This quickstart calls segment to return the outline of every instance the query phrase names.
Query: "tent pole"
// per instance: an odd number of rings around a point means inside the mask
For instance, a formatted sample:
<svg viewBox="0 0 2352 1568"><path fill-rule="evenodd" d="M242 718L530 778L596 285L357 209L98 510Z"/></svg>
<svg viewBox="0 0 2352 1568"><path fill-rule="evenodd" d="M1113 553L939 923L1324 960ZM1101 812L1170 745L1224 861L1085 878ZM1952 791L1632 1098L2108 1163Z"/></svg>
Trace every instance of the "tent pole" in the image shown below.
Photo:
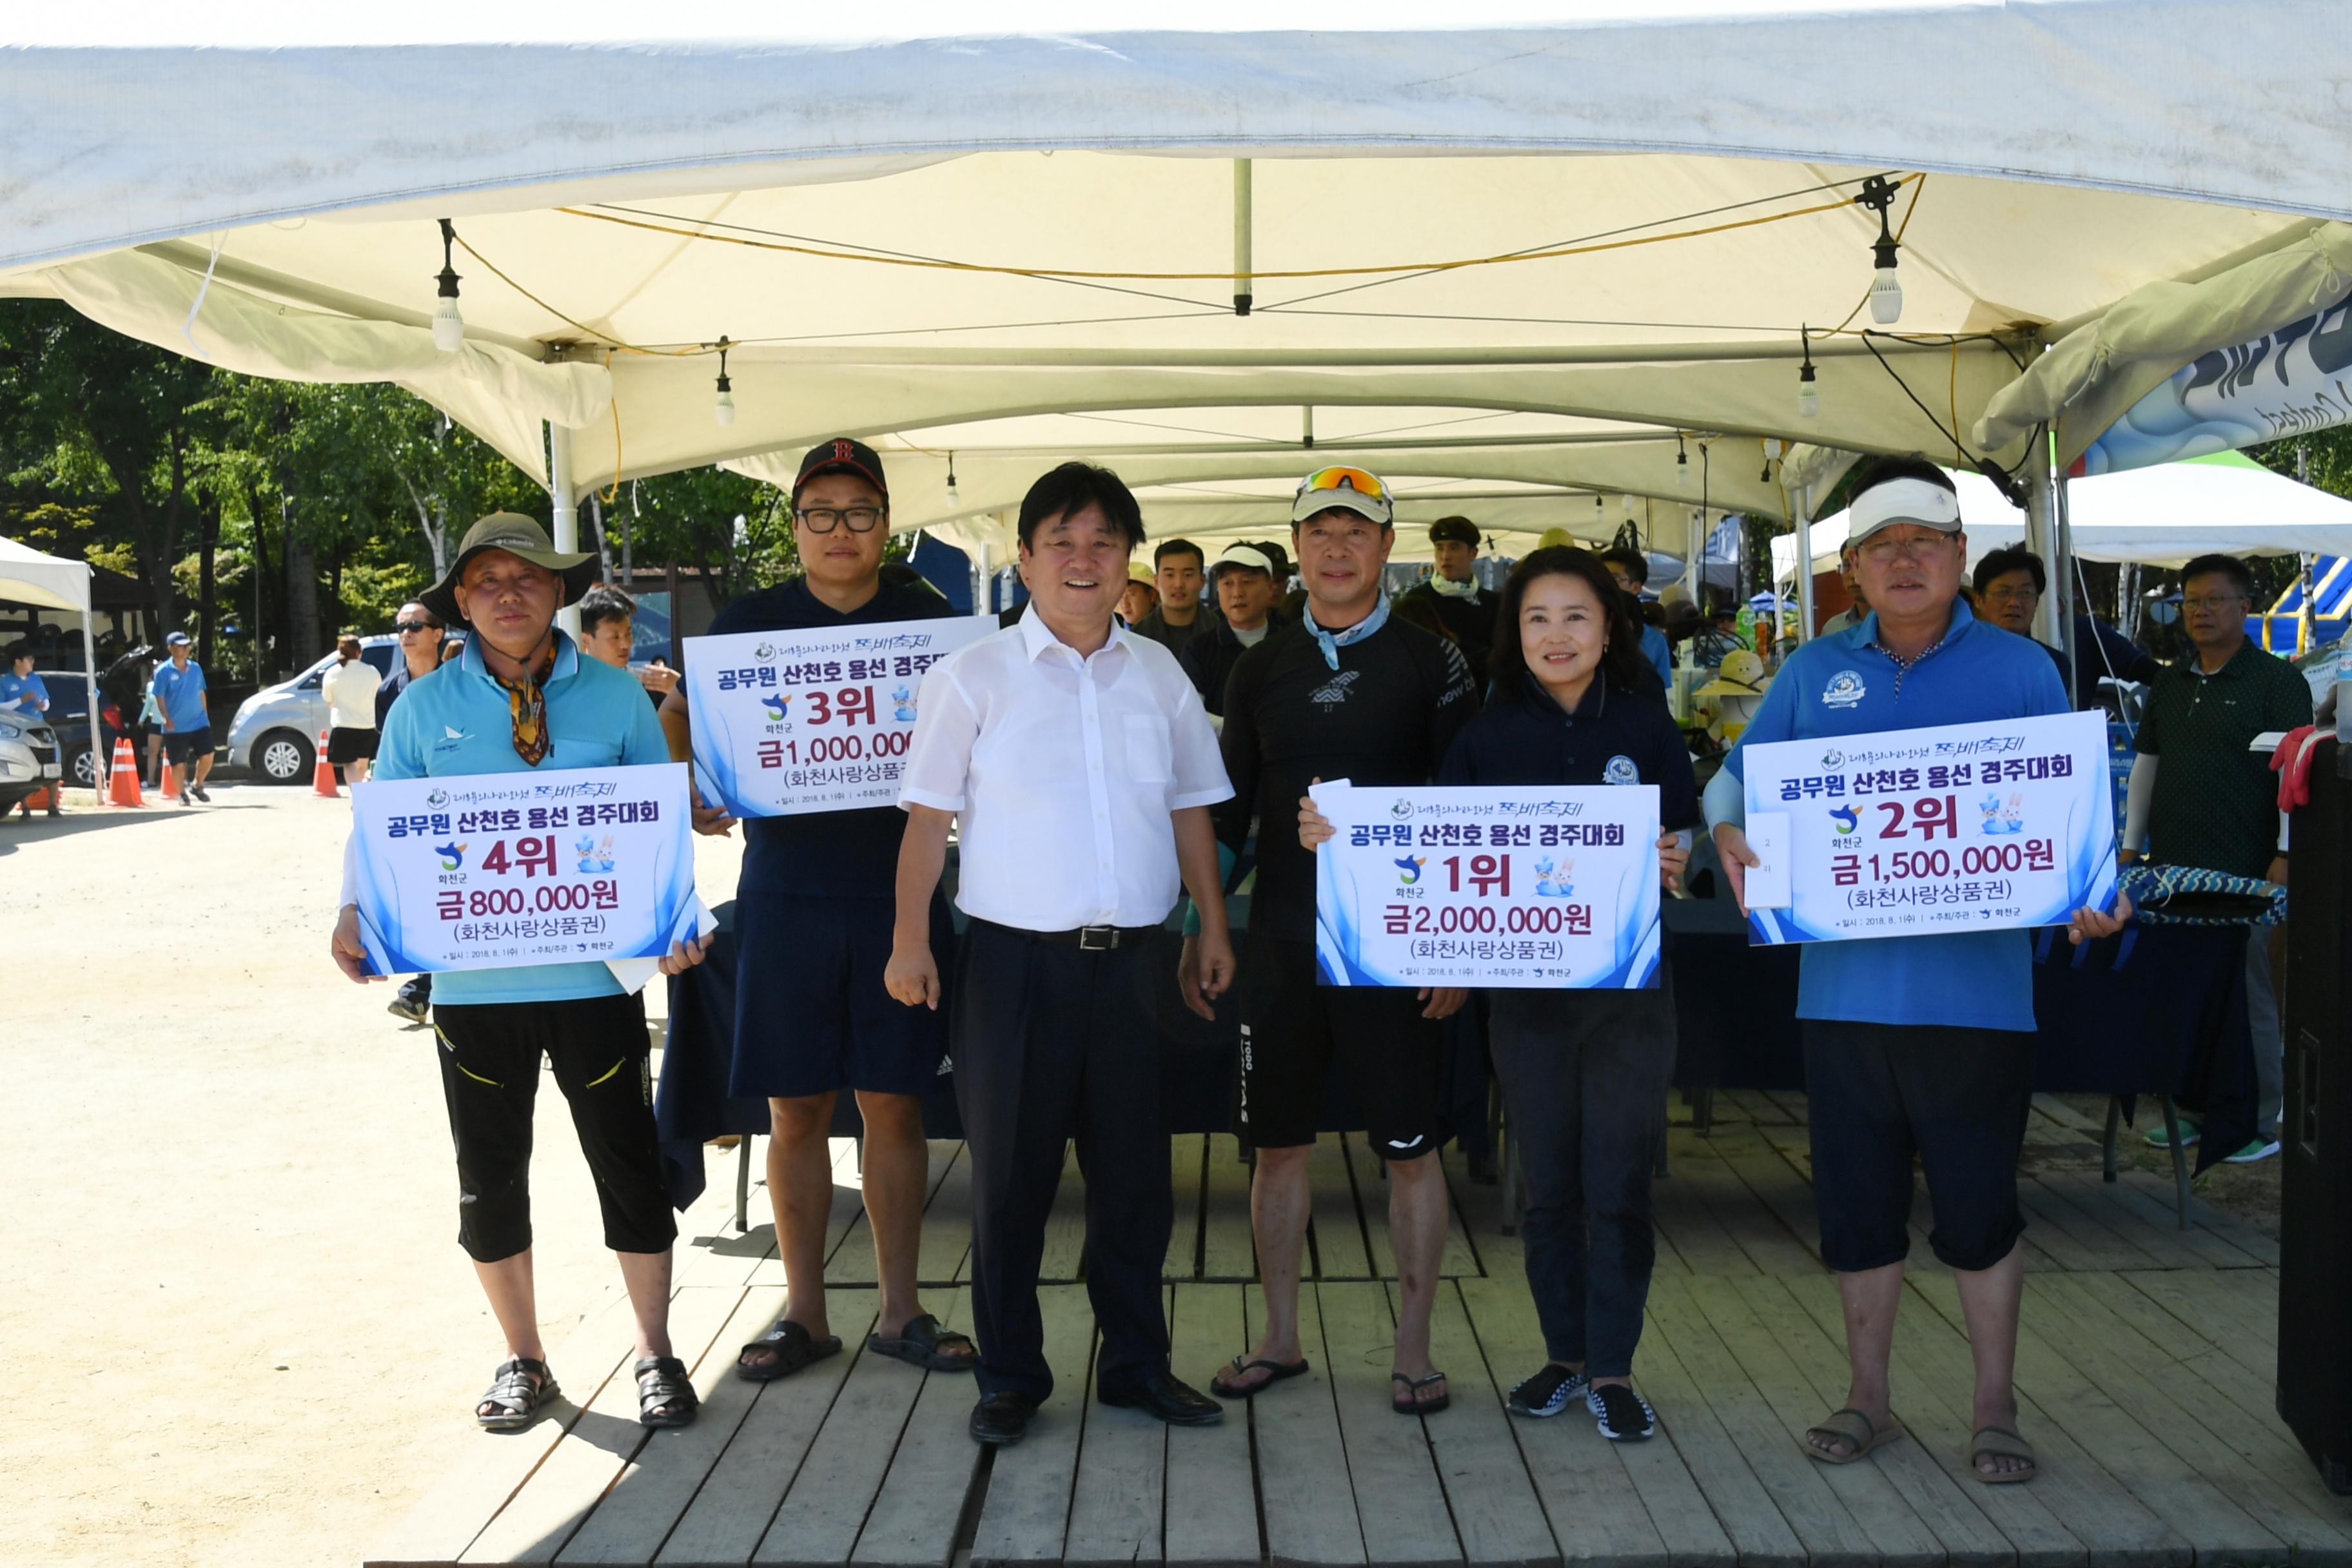
<svg viewBox="0 0 2352 1568"><path fill-rule="evenodd" d="M82 636L85 656L85 673L93 782L97 792L97 804L104 803L110 759L106 744L99 695L91 626L94 616L91 574L85 574ZM65 782L61 773L59 789Z"/></svg>
<svg viewBox="0 0 2352 1568"><path fill-rule="evenodd" d="M1797 638L1801 645L1812 639L1817 626L1810 534L1813 518L1813 487L1807 483L1797 494L1799 504L1795 531L1795 582L1798 613Z"/></svg>
<svg viewBox="0 0 2352 1568"><path fill-rule="evenodd" d="M2065 668L2070 672L2077 669L2074 616L2077 608L2076 569L2072 541L2070 499L2067 477L2056 472L2053 487L2054 497L2054 544L2060 569L2055 584L2057 591L2052 596L2060 636L2055 645L2063 652ZM2071 701L2074 694L2070 689L2068 695Z"/></svg>
<svg viewBox="0 0 2352 1568"><path fill-rule="evenodd" d="M572 481L572 429L549 421L549 489L552 504L551 523L552 544L556 552L570 553L578 552L578 510ZM576 639L580 633L580 618L576 606L567 606L559 613L558 621L567 634Z"/></svg>
<svg viewBox="0 0 2352 1568"><path fill-rule="evenodd" d="M1253 196L1253 170L1251 159L1244 158L1233 160L1234 191L1234 310L1237 316L1249 316L1255 300L1252 277L1254 228Z"/></svg>
<svg viewBox="0 0 2352 1568"><path fill-rule="evenodd" d="M2053 514L2053 497L2048 448L2045 441L2031 445L2017 477L2026 491L2026 547L2042 562L2054 584L2063 584L2067 565L2058 555ZM2061 647L2062 631L2058 610L2064 591L2061 585L2057 592L2043 595L2032 624L2032 637L2051 647Z"/></svg>

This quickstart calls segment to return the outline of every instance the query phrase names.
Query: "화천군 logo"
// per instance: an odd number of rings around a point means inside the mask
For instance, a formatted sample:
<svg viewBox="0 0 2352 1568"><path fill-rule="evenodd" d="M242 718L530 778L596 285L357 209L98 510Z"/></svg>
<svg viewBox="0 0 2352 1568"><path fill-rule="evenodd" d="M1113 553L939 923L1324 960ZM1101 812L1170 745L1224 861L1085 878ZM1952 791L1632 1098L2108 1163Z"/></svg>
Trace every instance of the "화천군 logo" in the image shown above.
<svg viewBox="0 0 2352 1568"><path fill-rule="evenodd" d="M1603 767L1603 781L1610 785L1633 785L1640 782L1638 768L1630 757L1621 754L1611 757Z"/></svg>
<svg viewBox="0 0 2352 1568"><path fill-rule="evenodd" d="M1836 708L1851 708L1858 705L1867 691L1859 671L1846 669L1840 671L1832 678L1822 693L1822 700L1825 706Z"/></svg>

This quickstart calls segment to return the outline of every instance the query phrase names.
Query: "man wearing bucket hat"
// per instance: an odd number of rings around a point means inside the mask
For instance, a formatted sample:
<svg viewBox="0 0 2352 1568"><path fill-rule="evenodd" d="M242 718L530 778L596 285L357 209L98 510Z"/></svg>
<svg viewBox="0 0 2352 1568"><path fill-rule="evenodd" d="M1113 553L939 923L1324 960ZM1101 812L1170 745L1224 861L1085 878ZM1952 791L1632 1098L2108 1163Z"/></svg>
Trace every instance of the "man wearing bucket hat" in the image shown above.
<svg viewBox="0 0 2352 1568"><path fill-rule="evenodd" d="M1274 559L1257 546L1239 542L1225 549L1212 571L1211 581L1223 616L1220 621L1188 642L1178 658L1213 720L1221 721L1227 679L1244 652L1264 641L1276 617L1276 603L1280 591Z"/></svg>
<svg viewBox="0 0 2352 1568"><path fill-rule="evenodd" d="M1446 1226L1446 1190L1436 1153L1446 1138L1443 1018L1461 1006L1465 990L1320 986L1315 954L1317 858L1299 836L1300 805L1312 781L1348 779L1360 785L1426 785L1477 705L1477 689L1461 646L1391 614L1381 578L1394 542L1391 494L1377 475L1338 466L1307 476L1294 497L1293 549L1307 594L1299 620L1281 626L1237 661L1227 685L1220 749L1235 794L1214 812L1221 846L1237 857L1258 818L1256 890L1239 976L1242 1059L1241 1125L1257 1150L1251 1209L1266 1310L1254 1344L1218 1373L1211 1390L1224 1398L1246 1398L1307 1370L1297 1314L1300 1269L1309 1209L1307 1168L1329 1075L1345 1072L1371 1148L1387 1163L1390 1218L1402 1284L1392 1369L1391 1406L1402 1415L1434 1414L1449 1401L1444 1374L1431 1364L1431 1317Z"/></svg>
<svg viewBox="0 0 2352 1568"><path fill-rule="evenodd" d="M606 1245L616 1253L635 1315L640 1422L649 1426L687 1426L698 1406L685 1364L673 1354L667 1326L674 1226L651 1108L648 1037L641 996L625 990L603 962L446 972L437 978L432 1016L459 1175L459 1234L507 1342L508 1355L473 1414L487 1430L527 1427L559 1392L541 1340L532 1274L529 1174L534 1100L543 1055L568 1102L596 1187ZM625 672L586 658L554 623L558 608L577 599L596 581L596 556L556 552L535 520L504 511L480 519L467 532L449 573L420 599L446 626L471 630L461 657L415 680L388 712L374 776L389 780L667 763L667 748L640 685ZM354 982L366 979L348 852L344 897L330 947L336 963ZM671 974L701 959L701 942L674 945L659 967Z"/></svg>
<svg viewBox="0 0 2352 1568"><path fill-rule="evenodd" d="M1475 523L1466 516L1454 515L1437 519L1427 530L1433 555L1432 574L1402 596L1427 603L1466 655L1472 671L1481 685L1495 635L1497 598L1476 583L1474 568L1482 536Z"/></svg>
<svg viewBox="0 0 2352 1568"><path fill-rule="evenodd" d="M922 1309L916 1285L919 1231L929 1183L922 1102L947 1073L945 1013L896 1005L882 984L893 944L895 881L906 814L887 806L750 819L735 903L736 978L730 1094L766 1099L772 1121L766 1171L789 1294L781 1318L737 1353L737 1376L758 1383L781 1379L841 1352L842 1341L831 1331L824 1277L833 1193L829 1136L838 1094L854 1094L865 1131L861 1178L880 1300L868 1350L935 1371L971 1371L973 1342ZM953 608L927 584L886 582L881 573L889 524L887 479L880 456L861 441L837 437L804 453L791 492L800 575L735 598L713 620L709 635L824 630L950 616ZM663 723L678 761L692 756L687 691L681 685L664 700ZM929 907L932 949L945 958L955 940L944 898L935 893ZM724 836L733 820L708 807L696 812L698 830Z"/></svg>
<svg viewBox="0 0 2352 1568"><path fill-rule="evenodd" d="M1954 1273L1976 1368L1971 1473L1987 1485L2027 1480L2035 1473L2032 1447L2018 1432L2013 1369L2022 1279L2017 1167L2031 1098L2035 1039L2028 931L2008 930L1810 943L1802 951L1798 1015L1803 1026L1811 1151L1824 1261L1838 1273L1848 1340L1851 1385L1843 1405L1802 1435L1806 1454L1821 1463L1849 1464L1898 1436L1888 1384L1895 1314L1902 1299L1915 1158L1924 1168L1935 1210L1930 1247ZM1744 748L1751 743L1821 739L2063 713L2068 700L2046 654L1974 616L1958 595L1967 550L1956 489L1940 470L1918 458L1880 458L1859 476L1850 510L1848 547L1870 609L1858 626L1806 642L1789 657L1706 795L1706 811L1735 895L1757 859L1744 837ZM2084 910L2075 921L2085 932L2114 929L2105 916Z"/></svg>

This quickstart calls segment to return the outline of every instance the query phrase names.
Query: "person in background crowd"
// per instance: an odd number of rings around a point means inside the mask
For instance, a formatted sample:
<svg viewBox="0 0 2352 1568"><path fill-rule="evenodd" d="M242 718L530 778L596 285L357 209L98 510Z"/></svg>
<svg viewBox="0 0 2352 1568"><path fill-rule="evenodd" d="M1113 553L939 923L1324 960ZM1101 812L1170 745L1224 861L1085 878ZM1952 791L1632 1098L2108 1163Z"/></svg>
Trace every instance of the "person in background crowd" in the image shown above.
<svg viewBox="0 0 2352 1568"><path fill-rule="evenodd" d="M1217 1423L1223 1408L1171 1374L1162 1268L1172 1224L1171 1174L1161 1104L1159 930L1182 890L1193 896L1204 934L1184 945L1177 981L1187 1005L1206 1018L1234 973L1209 807L1232 795L1201 702L1165 648L1116 624L1117 571L1145 538L1138 502L1114 472L1075 461L1045 474L1024 496L1017 519L1019 568L1033 598L1020 624L965 647L925 672L900 799L908 815L897 875L897 931L885 984L908 1009L937 1008L941 997L934 906L951 824L961 833L959 904L971 919L956 963L950 1027L955 1082L972 1170L971 1303L982 1357L971 1436L989 1447L1017 1444L1054 1385L1036 1289L1047 1220L1072 1139L1086 1179L1087 1289L1101 1334L1093 1379L1096 1398L1180 1426Z"/></svg>
<svg viewBox="0 0 2352 1568"><path fill-rule="evenodd" d="M463 637L452 637L444 641L440 648L439 662L446 664L458 658L464 651L467 643Z"/></svg>
<svg viewBox="0 0 2352 1568"><path fill-rule="evenodd" d="M1189 642L1180 658L1181 666L1192 683L1212 720L1222 720L1226 680L1244 652L1263 641L1274 622L1277 592L1275 563L1258 545L1235 544L1223 551L1211 575L1222 615L1219 625Z"/></svg>
<svg viewBox="0 0 2352 1568"><path fill-rule="evenodd" d="M2255 588L2250 569L2235 557L2214 554L2193 558L2181 571L2181 624L2194 656L2162 670L2153 684L2137 732L2119 857L2126 865L2142 856L2164 864L2207 868L2284 884L2287 879L2287 825L2266 755L2249 751L2255 735L2310 724L2314 711L2309 685L2294 667L2254 646L2244 631ZM2255 1139L2224 1158L2240 1164L2264 1160L2279 1152L2277 1126L2284 1093L2283 1036L2266 928L2253 928L2248 935L2245 973L2248 1016L2256 1071ZM2184 1142L2201 1135L2183 1118ZM2161 1127L2150 1132L2149 1142L2165 1146Z"/></svg>
<svg viewBox="0 0 2352 1568"><path fill-rule="evenodd" d="M182 805L189 806L193 799L210 803L205 784L213 765L213 742L209 721L204 668L190 658L191 639L183 632L174 631L165 638L169 659L157 669L152 685L163 730L165 758L179 771Z"/></svg>
<svg viewBox="0 0 2352 1568"><path fill-rule="evenodd" d="M737 1375L756 1383L782 1378L841 1352L842 1340L831 1332L825 1284L826 1229L834 1193L828 1137L839 1094L855 1096L864 1133L863 1187L880 1300L866 1350L930 1370L963 1373L975 1365L974 1342L922 1308L916 1282L919 1229L929 1183L921 1101L948 1069L942 1015L894 1005L883 983L894 943L893 888L907 817L895 805L750 818L736 900L737 983L730 1093L765 1099L772 1116L767 1177L789 1293L782 1317L737 1355ZM862 442L840 437L805 452L792 489L793 536L802 574L737 597L712 621L710 636L821 631L949 617L953 608L928 585L887 584L880 571L889 532L887 480L880 456ZM680 686L664 700L663 721L674 760L690 761L693 741L688 691ZM929 941L943 952L955 939L944 900L933 895L928 911ZM725 837L734 819L697 801L694 824L700 833Z"/></svg>
<svg viewBox="0 0 2352 1568"><path fill-rule="evenodd" d="M582 631L581 647L589 656L615 668L629 670L634 644L634 617L636 607L634 599L620 588L600 584L582 598L579 607ZM679 675L657 657L646 668L633 672L658 710L665 697L677 687Z"/></svg>
<svg viewBox="0 0 2352 1568"><path fill-rule="evenodd" d="M0 714L14 713L26 718L47 714L50 700L43 679L34 671L35 650L30 642L18 642L7 652L8 671L0 675ZM52 782L45 791L47 816L59 816L60 784ZM23 805L23 815L28 818L33 815L32 797L27 796Z"/></svg>
<svg viewBox="0 0 2352 1568"><path fill-rule="evenodd" d="M401 605L394 624L399 656L391 672L378 684L374 697L374 718L380 743L392 708L413 682L436 669L444 625L420 600ZM431 1001L432 975L429 972L414 975L401 984L386 1011L408 1023L425 1023Z"/></svg>
<svg viewBox="0 0 2352 1568"><path fill-rule="evenodd" d="M149 660L143 675L136 727L144 736L144 768L147 777L146 788L152 794L162 791L163 750L163 726L162 711L154 692L154 674L163 661Z"/></svg>
<svg viewBox="0 0 2352 1568"><path fill-rule="evenodd" d="M482 1428L508 1432L530 1426L561 1391L545 1358L535 1297L529 1178L534 1106L544 1055L568 1103L598 1195L606 1245L615 1252L635 1317L640 1424L656 1427L690 1425L698 1403L685 1364L673 1354L667 1331L674 1223L651 1105L650 1043L641 994L625 992L606 963L588 962L446 972L436 986L433 1024L459 1177L459 1241L473 1261L509 1352L473 1412ZM448 574L422 597L443 621L476 631L464 658L415 686L390 710L376 776L394 781L667 763L660 726L632 680L582 655L554 616L594 581L595 555L555 552L538 522L515 513L492 513L468 529ZM330 946L335 963L353 982L368 981L348 850L344 895ZM673 975L702 959L704 941L673 944L657 967Z"/></svg>
<svg viewBox="0 0 2352 1568"><path fill-rule="evenodd" d="M1132 628L1159 605L1160 598L1154 569L1138 562L1130 562L1128 566L1129 579L1120 597L1118 614L1124 624Z"/></svg>
<svg viewBox="0 0 2352 1568"><path fill-rule="evenodd" d="M341 769L347 786L364 782L378 747L374 696L381 680L364 657L359 637L346 633L337 640L338 663L325 672L320 689L330 707L329 764Z"/></svg>
<svg viewBox="0 0 2352 1568"><path fill-rule="evenodd" d="M1839 565L1841 583L1850 601L1849 607L1830 617L1822 623L1820 635L1824 636L1851 629L1861 625L1871 610L1862 584L1856 573L1853 552L1850 546L1841 548Z"/></svg>
<svg viewBox="0 0 2352 1568"><path fill-rule="evenodd" d="M1483 691L1488 653L1495 637L1497 598L1477 584L1474 572L1482 533L1468 518L1457 515L1440 518L1427 529L1433 550L1432 574L1398 598L1426 603L1464 652L1474 678Z"/></svg>
<svg viewBox="0 0 2352 1568"><path fill-rule="evenodd" d="M1181 656L1189 640L1213 623L1216 612L1204 609L1202 598L1205 556L1198 545L1187 540L1174 538L1160 542L1153 552L1158 605L1139 621L1130 623L1133 630L1161 644L1172 655Z"/></svg>
<svg viewBox="0 0 2352 1568"><path fill-rule="evenodd" d="M892 589L904 589L929 594L945 602L945 596L939 588L904 559L885 561L877 570L877 582Z"/></svg>
<svg viewBox="0 0 2352 1568"><path fill-rule="evenodd" d="M1672 656L1665 632L1639 619L1639 607L1650 569L1645 552L1622 546L1601 552L1598 558L1604 564L1620 591L1625 595L1639 641L1638 652L1658 676L1662 689L1672 684Z"/></svg>
<svg viewBox="0 0 2352 1568"><path fill-rule="evenodd" d="M2031 931L2016 929L1805 943L1799 991L1822 1259L1838 1274L1851 1371L1846 1404L1803 1434L1806 1454L1822 1464L1850 1464L1903 1434L1893 1415L1889 1366L1908 1249L1915 1161L1924 1168L1933 1205L1932 1250L1953 1271L1975 1370L1970 1471L1984 1484L2025 1481L2035 1472L2032 1446L2019 1434L2013 1373L2023 1270L2017 1168L2032 1097L2034 1048ZM1967 547L1957 492L1949 476L1918 458L1879 458L1863 471L1853 491L1847 548L1873 610L1857 627L1808 640L1787 661L1705 796L1717 846L1744 912L1746 870L1759 862L1743 837L1746 750L1751 743L1820 740L2063 713L2067 700L2053 667L2038 649L1976 619L1958 599ZM2074 937L2112 930L2106 917L2081 910Z"/></svg>
<svg viewBox="0 0 2352 1568"><path fill-rule="evenodd" d="M2103 707L2101 679L2108 677L2137 683L2152 683L2165 668L2157 658L2104 623L2078 611L2073 617L2077 666L2070 679L2062 649L2042 645L2055 662L2078 710ZM1984 617L2016 635L2032 637L2035 613L2047 590L2047 571L2039 556L2019 545L1992 551L1979 561L1971 575Z"/></svg>
<svg viewBox="0 0 2352 1568"><path fill-rule="evenodd" d="M1300 620L1282 626L1239 658L1228 681L1220 750L1235 794L1216 812L1219 843L1236 858L1257 816L1259 865L1241 981L1242 1129L1257 1151L1251 1206L1266 1315L1252 1347L1216 1374L1212 1393L1244 1399L1307 1370L1298 1321L1298 1286L1309 1210L1308 1167L1328 1077L1337 1069L1349 1078L1371 1147L1385 1162L1401 1292L1392 1367L1391 1406L1403 1415L1434 1414L1449 1402L1445 1375L1431 1364L1431 1318L1447 1222L1447 1193L1436 1153L1450 1134L1444 1108L1444 1044L1439 1023L1466 999L1462 988L1326 987L1317 983L1315 858L1299 828L1303 797L1317 778L1395 785L1426 784L1478 703L1478 687L1461 646L1404 621L1382 593L1382 573L1394 545L1392 496L1377 475L1337 466L1309 474L1295 493L1293 545L1309 595Z"/></svg>
<svg viewBox="0 0 2352 1568"><path fill-rule="evenodd" d="M1548 1362L1509 1392L1508 1409L1529 1417L1551 1417L1581 1401L1610 1440L1645 1440L1655 1417L1630 1380L1655 1253L1649 1184L1676 1047L1672 996L1662 975L1655 989L1490 990L1489 1045L1528 1184L1524 1219L1525 1270L1544 1334ZM1654 785L1660 791L1660 878L1666 890L1678 886L1701 816L1691 761L1671 716L1652 700L1622 583L1603 561L1576 547L1544 547L1517 563L1502 591L1489 702L1454 742L1435 782L1444 786ZM1329 838L1328 821L1302 805L1301 841Z"/></svg>

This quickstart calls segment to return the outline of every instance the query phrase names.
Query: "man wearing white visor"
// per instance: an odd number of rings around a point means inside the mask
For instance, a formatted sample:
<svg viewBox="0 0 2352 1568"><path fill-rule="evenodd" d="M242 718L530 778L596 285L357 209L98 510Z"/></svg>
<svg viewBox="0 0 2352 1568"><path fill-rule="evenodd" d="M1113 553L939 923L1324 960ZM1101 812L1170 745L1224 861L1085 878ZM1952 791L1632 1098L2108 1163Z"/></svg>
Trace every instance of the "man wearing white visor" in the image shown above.
<svg viewBox="0 0 2352 1568"><path fill-rule="evenodd" d="M1844 1406L1802 1435L1807 1453L1821 1463L1849 1464L1903 1434L1892 1413L1888 1367L1906 1255L1915 1156L1924 1168L1935 1210L1930 1247L1955 1273L1975 1367L1972 1474L1986 1484L2028 1480L2035 1471L2032 1446L2019 1434L2012 1377L2022 1278L2016 1169L2030 1103L2033 1050L2030 931L2008 930L1808 943L1802 951L1798 1013L1803 1030L1814 1185L1824 1261L1838 1272L1852 1373ZM2045 651L1973 616L1958 595L1967 548L1953 482L1928 462L1880 458L1860 476L1851 506L1848 547L1870 611L1856 626L1808 641L1789 658L1706 795L1706 808L1736 894L1755 858L1742 834L1745 746L2063 713L2069 700ZM2080 911L2076 938L2116 929L2105 917Z"/></svg>
<svg viewBox="0 0 2352 1568"><path fill-rule="evenodd" d="M1187 642L1180 656L1180 664L1200 695L1213 721L1222 720L1227 679L1244 652L1264 641L1270 628L1280 587L1276 581L1274 563L1265 552L1253 544L1229 545L1211 571L1211 581L1223 619Z"/></svg>

